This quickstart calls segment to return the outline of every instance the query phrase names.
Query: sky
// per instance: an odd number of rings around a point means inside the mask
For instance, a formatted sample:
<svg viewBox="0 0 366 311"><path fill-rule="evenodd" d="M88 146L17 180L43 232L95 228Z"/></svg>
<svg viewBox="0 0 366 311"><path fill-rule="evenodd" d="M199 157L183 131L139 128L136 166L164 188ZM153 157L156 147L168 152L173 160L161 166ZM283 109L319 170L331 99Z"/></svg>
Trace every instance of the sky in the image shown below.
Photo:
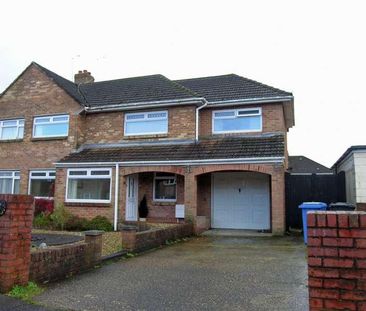
<svg viewBox="0 0 366 311"><path fill-rule="evenodd" d="M350 145L366 144L365 92L366 88L366 1L309 0L241 1L190 0L78 1L32 1L6 0L1 2L0 37L0 93L26 68L32 60L71 80L79 69L88 69L97 81L160 73L170 78L175 79L234 73L292 92L295 98L295 126L289 130L289 155L304 155L330 167Z"/></svg>

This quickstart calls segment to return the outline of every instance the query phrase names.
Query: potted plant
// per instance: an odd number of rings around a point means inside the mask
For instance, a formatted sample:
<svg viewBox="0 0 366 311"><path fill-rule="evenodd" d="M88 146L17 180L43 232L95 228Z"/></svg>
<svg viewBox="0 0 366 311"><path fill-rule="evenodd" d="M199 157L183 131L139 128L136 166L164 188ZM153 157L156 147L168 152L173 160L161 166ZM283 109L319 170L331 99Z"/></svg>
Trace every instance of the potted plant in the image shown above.
<svg viewBox="0 0 366 311"><path fill-rule="evenodd" d="M146 221L146 217L148 216L148 209L146 196L145 194L139 205L139 209L138 207L139 213L139 220L142 221Z"/></svg>

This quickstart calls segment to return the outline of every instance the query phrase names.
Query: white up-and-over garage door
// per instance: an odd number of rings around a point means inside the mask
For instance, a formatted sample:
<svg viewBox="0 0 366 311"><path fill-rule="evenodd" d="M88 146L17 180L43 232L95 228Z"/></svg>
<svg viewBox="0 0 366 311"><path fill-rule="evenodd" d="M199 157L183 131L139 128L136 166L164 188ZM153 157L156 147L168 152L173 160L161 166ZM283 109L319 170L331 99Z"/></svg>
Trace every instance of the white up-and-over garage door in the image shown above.
<svg viewBox="0 0 366 311"><path fill-rule="evenodd" d="M268 175L258 173L246 172L226 172L222 173L213 173L212 218L212 228L243 229L249 229L266 230L270 229L270 200L269 179Z"/></svg>

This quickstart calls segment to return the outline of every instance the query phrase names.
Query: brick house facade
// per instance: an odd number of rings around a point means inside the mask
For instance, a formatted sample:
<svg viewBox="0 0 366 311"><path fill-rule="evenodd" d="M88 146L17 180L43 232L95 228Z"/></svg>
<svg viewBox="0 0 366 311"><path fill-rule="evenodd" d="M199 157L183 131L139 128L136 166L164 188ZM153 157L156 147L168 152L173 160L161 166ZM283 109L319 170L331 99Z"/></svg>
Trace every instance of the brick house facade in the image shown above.
<svg viewBox="0 0 366 311"><path fill-rule="evenodd" d="M138 220L138 206L145 195L149 209L148 220L164 222L193 221L198 232L212 227L267 230L275 234L282 234L285 228L284 187L284 174L287 164L287 132L294 123L292 94L234 75L174 81L159 75L100 82L74 83L33 62L0 96L0 192L9 191L37 195L38 191L44 194L48 184L42 180L54 180L54 199L56 204L63 203L74 215L89 218L99 215L105 216L115 224L127 220ZM90 73L80 72L74 77L80 81L83 77L90 78ZM176 213L182 207L185 214L177 219ZM18 126L18 137L11 136ZM23 123L24 135L19 134ZM9 121L18 120L15 126Z"/></svg>

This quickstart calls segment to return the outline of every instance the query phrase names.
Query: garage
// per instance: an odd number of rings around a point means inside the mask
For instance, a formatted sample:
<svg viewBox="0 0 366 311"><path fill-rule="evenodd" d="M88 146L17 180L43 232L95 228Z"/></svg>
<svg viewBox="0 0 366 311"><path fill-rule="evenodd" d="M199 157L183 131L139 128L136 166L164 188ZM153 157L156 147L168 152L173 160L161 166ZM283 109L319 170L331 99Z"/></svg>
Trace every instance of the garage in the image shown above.
<svg viewBox="0 0 366 311"><path fill-rule="evenodd" d="M220 172L212 175L212 228L229 229L241 229L270 230L270 197L269 176L264 174L251 172Z"/></svg>

